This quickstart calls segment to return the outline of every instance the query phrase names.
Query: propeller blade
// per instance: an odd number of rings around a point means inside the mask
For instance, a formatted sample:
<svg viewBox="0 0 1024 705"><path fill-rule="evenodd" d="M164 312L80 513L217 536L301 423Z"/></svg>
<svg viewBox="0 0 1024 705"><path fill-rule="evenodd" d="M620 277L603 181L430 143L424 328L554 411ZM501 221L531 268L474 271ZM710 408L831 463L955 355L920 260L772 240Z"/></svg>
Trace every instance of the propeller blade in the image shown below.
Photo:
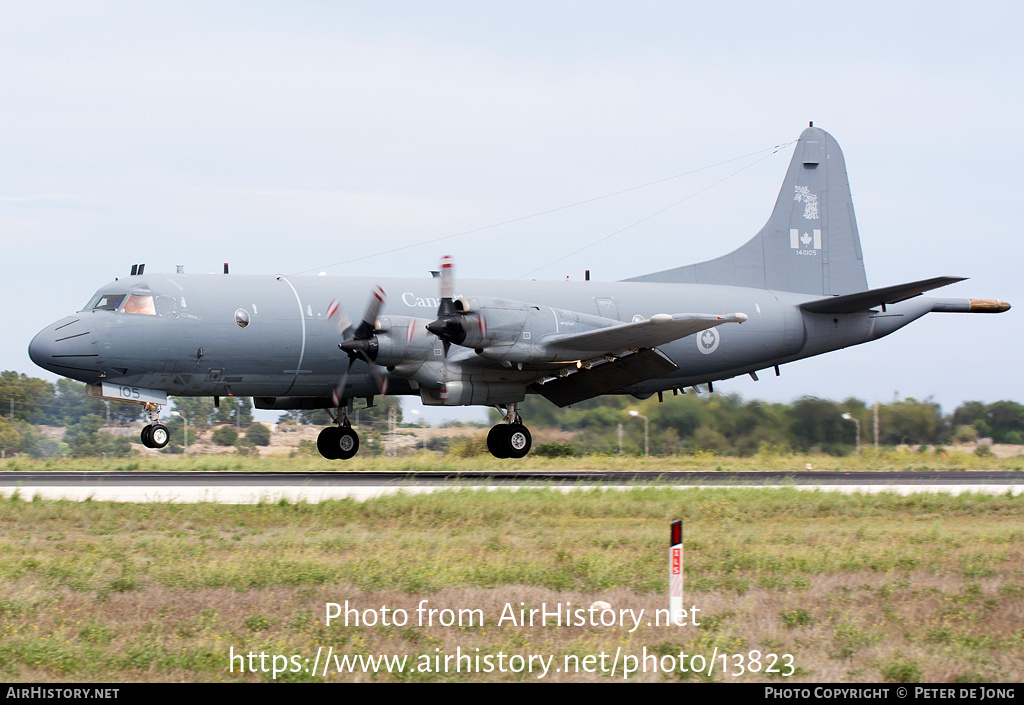
<svg viewBox="0 0 1024 705"><path fill-rule="evenodd" d="M346 368L345 372L332 392L332 401L336 409L337 408L341 408L348 377L355 360L354 358L350 358L348 366Z"/></svg>
<svg viewBox="0 0 1024 705"><path fill-rule="evenodd" d="M368 301L367 307L362 320L355 333L355 337L361 339L369 338L373 333L378 315L386 300L386 294L380 286L375 286Z"/></svg>
<svg viewBox="0 0 1024 705"><path fill-rule="evenodd" d="M368 363L375 380L378 391L381 395L386 395L388 388L388 378L383 368L372 363Z"/></svg>
<svg viewBox="0 0 1024 705"><path fill-rule="evenodd" d="M441 280L440 284L441 288L441 298L452 300L454 297L454 275L453 260L451 256L446 255L442 258L440 263L441 269Z"/></svg>
<svg viewBox="0 0 1024 705"><path fill-rule="evenodd" d="M374 379L375 385L379 394L386 395L388 388L388 378L383 368L375 364L363 355L359 353L358 358L366 362ZM345 389L350 373L351 369L357 358L352 356L344 374L332 392L332 401L337 409L345 398Z"/></svg>
<svg viewBox="0 0 1024 705"><path fill-rule="evenodd" d="M349 363L344 374L332 393L332 400L337 408L344 398L345 387L353 365L358 358L366 363L374 379L375 384L380 394L386 394L389 381L384 370L372 361L376 357L377 345L375 330L377 318L386 300L386 294L381 286L375 286L371 293L364 315L358 326L353 331L351 321L337 300L332 301L328 309L328 317L343 336L343 341L337 346L349 356Z"/></svg>
<svg viewBox="0 0 1024 705"><path fill-rule="evenodd" d="M446 360L451 343L459 344L465 339L464 316L457 312L454 302L454 272L453 257L445 255L441 260L440 290L441 295L436 319L426 325L426 329L442 341L444 350L444 357Z"/></svg>
<svg viewBox="0 0 1024 705"><path fill-rule="evenodd" d="M352 328L352 321L345 311L338 300L334 299L330 303L327 309L327 318L343 337L348 337Z"/></svg>

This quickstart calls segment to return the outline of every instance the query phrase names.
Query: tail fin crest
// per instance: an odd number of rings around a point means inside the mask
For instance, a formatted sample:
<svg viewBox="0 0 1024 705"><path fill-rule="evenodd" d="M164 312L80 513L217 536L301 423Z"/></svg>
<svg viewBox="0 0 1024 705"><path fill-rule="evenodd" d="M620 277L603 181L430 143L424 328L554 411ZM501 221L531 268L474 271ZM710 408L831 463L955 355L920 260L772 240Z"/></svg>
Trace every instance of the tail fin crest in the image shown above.
<svg viewBox="0 0 1024 705"><path fill-rule="evenodd" d="M809 127L801 134L773 212L764 227L749 241L731 253L715 259L633 278L628 281L717 284L750 287L827 296L853 293L868 289L860 243L844 159L839 145L831 135L819 128Z"/></svg>

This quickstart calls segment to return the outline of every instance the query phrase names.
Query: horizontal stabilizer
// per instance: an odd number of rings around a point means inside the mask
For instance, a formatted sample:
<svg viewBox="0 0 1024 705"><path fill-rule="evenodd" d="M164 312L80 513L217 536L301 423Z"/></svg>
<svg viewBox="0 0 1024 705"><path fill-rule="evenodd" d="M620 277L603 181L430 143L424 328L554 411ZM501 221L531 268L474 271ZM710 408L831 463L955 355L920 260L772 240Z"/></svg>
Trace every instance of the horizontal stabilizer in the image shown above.
<svg viewBox="0 0 1024 705"><path fill-rule="evenodd" d="M920 295L928 291L964 280L964 277L935 277L930 279L860 292L814 300L801 304L799 308L813 313L834 314L846 314L870 309L878 306L897 303Z"/></svg>
<svg viewBox="0 0 1024 705"><path fill-rule="evenodd" d="M624 356L615 360L579 370L564 377L556 378L543 384L532 385L530 389L542 395L557 406L562 407L624 388L631 384L663 375L679 368L659 350L643 349L635 353Z"/></svg>
<svg viewBox="0 0 1024 705"><path fill-rule="evenodd" d="M647 320L610 326L582 333L548 337L541 342L545 352L564 355L568 359L583 359L629 349L655 347L721 324L733 322L742 324L748 317L742 313L724 315L704 314L656 314Z"/></svg>

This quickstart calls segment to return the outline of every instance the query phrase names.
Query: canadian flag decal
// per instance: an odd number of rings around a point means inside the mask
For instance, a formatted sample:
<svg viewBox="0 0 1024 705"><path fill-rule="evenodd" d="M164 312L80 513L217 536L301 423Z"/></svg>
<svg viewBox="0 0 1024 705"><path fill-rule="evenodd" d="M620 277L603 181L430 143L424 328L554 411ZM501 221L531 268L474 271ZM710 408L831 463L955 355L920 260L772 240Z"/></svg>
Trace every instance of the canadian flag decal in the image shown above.
<svg viewBox="0 0 1024 705"><path fill-rule="evenodd" d="M821 249L821 229L815 229L809 232L807 231L802 232L798 229L790 229L790 240L792 249Z"/></svg>

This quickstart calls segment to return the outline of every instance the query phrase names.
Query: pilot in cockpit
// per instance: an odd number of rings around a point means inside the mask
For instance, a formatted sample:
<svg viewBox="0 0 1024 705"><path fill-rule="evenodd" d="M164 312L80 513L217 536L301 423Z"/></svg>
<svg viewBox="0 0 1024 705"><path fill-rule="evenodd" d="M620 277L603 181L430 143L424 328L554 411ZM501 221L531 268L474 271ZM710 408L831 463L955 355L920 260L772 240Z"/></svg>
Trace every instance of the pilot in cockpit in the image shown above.
<svg viewBox="0 0 1024 705"><path fill-rule="evenodd" d="M126 293L119 293L109 292L96 294L85 310L104 311L165 317L179 317L179 311L186 311L185 299L167 295L155 294L148 288L136 288Z"/></svg>
<svg viewBox="0 0 1024 705"><path fill-rule="evenodd" d="M156 315L156 310L152 294L130 294L123 308L123 312L126 313L152 315Z"/></svg>

